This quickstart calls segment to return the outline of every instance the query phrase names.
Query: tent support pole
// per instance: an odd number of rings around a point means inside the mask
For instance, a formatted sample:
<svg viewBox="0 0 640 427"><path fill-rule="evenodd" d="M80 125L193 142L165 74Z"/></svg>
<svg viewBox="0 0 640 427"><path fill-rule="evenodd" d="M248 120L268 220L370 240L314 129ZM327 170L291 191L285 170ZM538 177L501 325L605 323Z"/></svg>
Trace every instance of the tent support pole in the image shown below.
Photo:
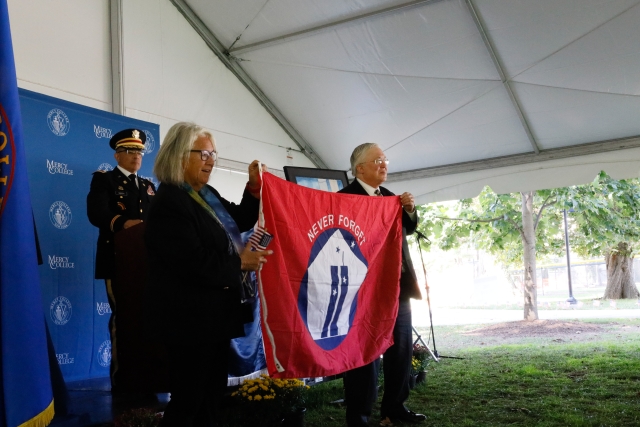
<svg viewBox="0 0 640 427"><path fill-rule="evenodd" d="M112 101L112 112L121 115L125 115L124 90L123 46L122 23L122 0L110 0L110 25L111 47L111 61Z"/></svg>
<svg viewBox="0 0 640 427"><path fill-rule="evenodd" d="M509 80L506 75L502 64L485 29L481 19L471 0L465 0L467 7L472 18L473 19L480 34L487 50L493 62L503 84L508 94L512 104L519 118L523 128L535 153L539 154L540 150L530 128L528 121L523 112L518 99L511 87Z"/></svg>
<svg viewBox="0 0 640 427"><path fill-rule="evenodd" d="M441 0L414 0L409 2L374 11L358 15L353 16L336 21L275 37L233 48L228 49L229 54L238 54L243 53L293 40L297 38L311 34L336 28L345 24L368 19L372 17L395 12L423 5L429 3L434 3Z"/></svg>
<svg viewBox="0 0 640 427"><path fill-rule="evenodd" d="M298 132L251 78L240 65L239 62L230 57L223 46L187 4L184 0L171 0L171 2L185 18L212 51L218 58L240 81L254 96L276 121L296 144L304 155L312 161L317 167L327 169L328 167L311 146Z"/></svg>

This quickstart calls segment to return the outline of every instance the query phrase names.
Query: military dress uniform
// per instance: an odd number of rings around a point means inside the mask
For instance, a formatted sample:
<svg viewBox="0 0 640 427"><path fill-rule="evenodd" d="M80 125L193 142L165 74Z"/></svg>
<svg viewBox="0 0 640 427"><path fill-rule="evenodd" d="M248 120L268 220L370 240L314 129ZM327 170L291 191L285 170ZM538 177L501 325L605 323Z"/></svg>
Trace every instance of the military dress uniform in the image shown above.
<svg viewBox="0 0 640 427"><path fill-rule="evenodd" d="M116 380L116 373L118 369L117 352L116 317L116 303L117 287L115 269L115 234L123 229L126 220L146 219L148 210L156 190L154 184L150 181L134 174L126 175L117 167L110 171L94 171L87 200L87 213L89 221L99 229L96 257L95 272L95 279L105 279L108 298L112 313L109 323L112 356L110 369L112 385L112 390L115 390ZM145 134L141 131L133 129L128 129L117 133L110 139L110 146L115 150L121 149L144 150Z"/></svg>
<svg viewBox="0 0 640 427"><path fill-rule="evenodd" d="M131 179L118 168L114 168L114 170L106 172L100 171L94 172L89 194L87 198L87 212L90 222L100 230L97 245L95 279L114 279L115 273L114 234L122 230L126 220L137 219L146 220L148 209L156 190L152 182L146 179L137 176L139 188L136 184L135 179Z"/></svg>

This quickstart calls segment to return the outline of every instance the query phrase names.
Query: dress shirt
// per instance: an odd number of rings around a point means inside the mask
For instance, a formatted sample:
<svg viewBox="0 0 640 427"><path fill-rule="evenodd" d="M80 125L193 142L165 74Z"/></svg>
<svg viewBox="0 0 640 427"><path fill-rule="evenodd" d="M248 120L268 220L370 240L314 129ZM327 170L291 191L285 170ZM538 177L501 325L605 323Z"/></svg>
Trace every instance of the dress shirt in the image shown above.
<svg viewBox="0 0 640 427"><path fill-rule="evenodd" d="M374 193L379 188L375 188L369 185L358 178L356 178L361 185L370 196L378 196ZM407 212L405 208L405 211L409 216L411 220L415 220L417 215L415 208L413 212Z"/></svg>
<svg viewBox="0 0 640 427"><path fill-rule="evenodd" d="M129 177L132 173L132 172L129 171L121 167L122 166L117 165L117 167L125 176ZM137 174L133 173L133 175L135 175L134 183L135 183L138 188L139 188L138 180L137 178Z"/></svg>

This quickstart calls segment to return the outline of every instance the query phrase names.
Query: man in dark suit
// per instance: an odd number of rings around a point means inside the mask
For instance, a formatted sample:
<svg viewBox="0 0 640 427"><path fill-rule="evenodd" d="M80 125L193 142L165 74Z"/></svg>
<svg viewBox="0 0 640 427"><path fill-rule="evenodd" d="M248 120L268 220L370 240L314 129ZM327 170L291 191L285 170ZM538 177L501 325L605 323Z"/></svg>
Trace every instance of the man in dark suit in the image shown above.
<svg viewBox="0 0 640 427"><path fill-rule="evenodd" d="M416 413L407 409L404 404L409 395L409 382L412 354L412 328L410 298L421 299L421 294L410 256L406 235L414 232L417 226L417 217L413 196L405 192L399 197L403 207L402 224L403 235L402 244L402 261L400 283L389 283L389 286L400 286L398 314L393 332L394 344L386 350L383 356L384 392L381 407L381 426L392 426L394 421L409 422L420 422L426 419L425 415ZM380 185L386 181L388 161L380 147L372 143L365 143L355 148L350 159L352 173L355 177L354 181L339 192L367 196L393 196L394 194ZM366 427L377 397L378 374L380 363L379 359L369 364L347 372L344 379L345 387L346 419L348 427Z"/></svg>
<svg viewBox="0 0 640 427"><path fill-rule="evenodd" d="M118 164L111 172L100 171L94 172L87 200L87 214L90 222L99 229L96 258L95 279L105 279L109 302L112 312L109 324L111 339L111 373L112 391L116 390L116 372L118 368L117 356L116 317L116 304L118 289L115 279L115 252L114 239L115 233L136 225L146 219L149 206L156 190L152 182L136 175L141 166L146 135L142 131L135 129L126 129L115 134L110 140L110 147L115 150L114 157Z"/></svg>

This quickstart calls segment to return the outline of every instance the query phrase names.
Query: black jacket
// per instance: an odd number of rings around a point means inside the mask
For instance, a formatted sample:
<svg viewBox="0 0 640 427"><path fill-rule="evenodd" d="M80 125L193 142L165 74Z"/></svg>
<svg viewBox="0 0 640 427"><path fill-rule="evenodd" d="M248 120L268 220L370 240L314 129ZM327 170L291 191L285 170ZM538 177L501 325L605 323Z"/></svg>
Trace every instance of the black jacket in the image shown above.
<svg viewBox="0 0 640 427"><path fill-rule="evenodd" d="M403 234L402 249L402 261L404 264L404 270L401 274L400 283L400 300L412 298L415 299L420 299L422 298L416 275L413 266L406 237L409 234L413 234L417 227L417 216L414 222L407 213L403 209L402 218L402 230ZM356 178L352 183L338 192L343 193L364 195L370 197L366 191ZM380 191L383 196L394 196L394 194L384 187L379 187Z"/></svg>
<svg viewBox="0 0 640 427"><path fill-rule="evenodd" d="M115 277L114 235L123 228L124 223L131 219L146 219L149 207L155 193L155 187L150 181L138 176L139 187L117 168L111 171L105 172L100 171L94 172L87 200L87 213L90 223L99 228L99 235L97 245L95 279L111 279Z"/></svg>
<svg viewBox="0 0 640 427"><path fill-rule="evenodd" d="M163 337L172 341L212 338L231 338L244 335L243 323L251 320L241 302L241 262L238 255L229 253L227 235L221 226L181 188L168 184L161 184L150 210L146 223L145 242L148 251L149 271L146 296L146 320L148 329L154 337ZM241 233L253 227L258 217L259 201L245 191L241 203L237 205L222 198L216 190L210 187L235 221Z"/></svg>

